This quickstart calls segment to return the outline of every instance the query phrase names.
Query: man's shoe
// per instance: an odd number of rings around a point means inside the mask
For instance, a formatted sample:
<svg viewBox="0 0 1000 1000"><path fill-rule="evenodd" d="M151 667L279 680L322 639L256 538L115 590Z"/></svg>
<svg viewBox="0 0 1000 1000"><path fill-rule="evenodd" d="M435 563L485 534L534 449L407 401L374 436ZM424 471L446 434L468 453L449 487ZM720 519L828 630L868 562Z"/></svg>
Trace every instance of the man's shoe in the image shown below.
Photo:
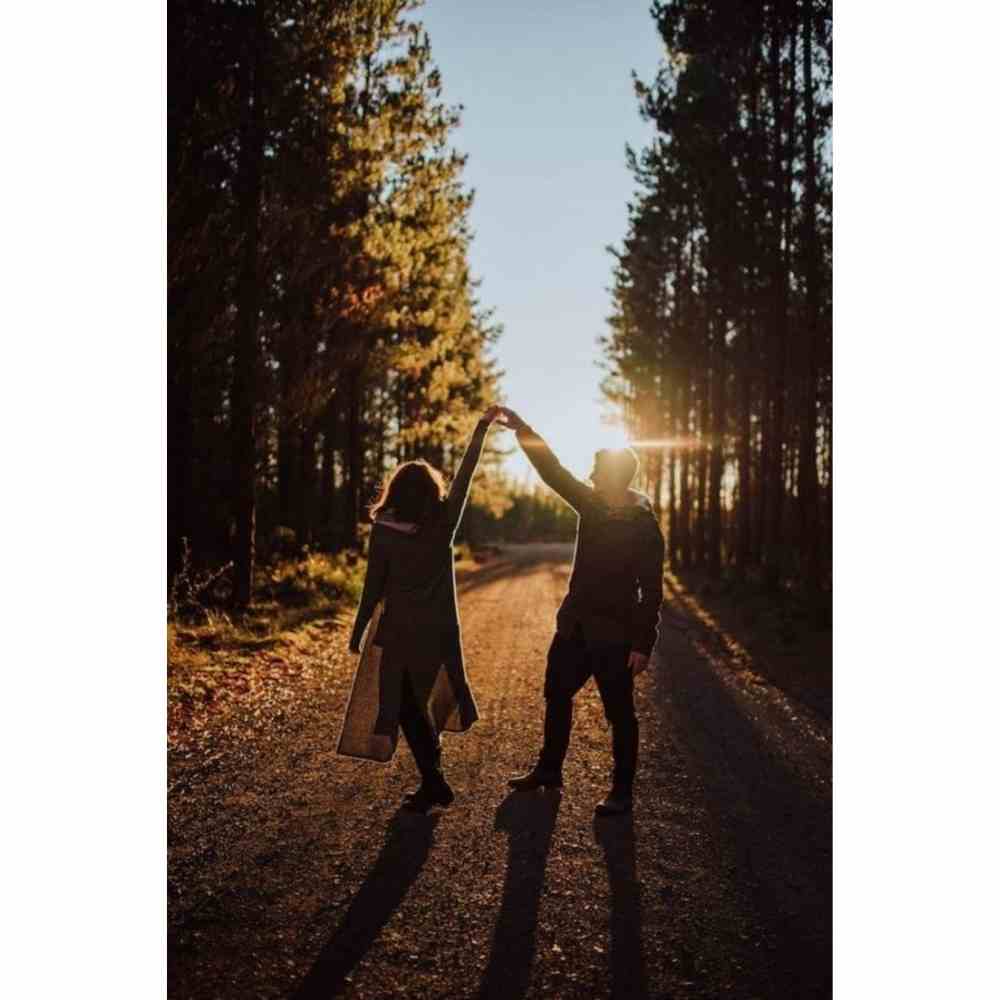
<svg viewBox="0 0 1000 1000"><path fill-rule="evenodd" d="M540 788L551 788L560 789L563 785L562 775L546 771L536 767L526 774L509 779L508 784L510 788L517 790L534 790Z"/></svg>
<svg viewBox="0 0 1000 1000"><path fill-rule="evenodd" d="M407 810L425 814L434 806L448 807L454 800L455 796L453 791L446 781L442 778L440 782L432 785L424 783L416 792L405 795L402 806Z"/></svg>
<svg viewBox="0 0 1000 1000"><path fill-rule="evenodd" d="M595 806L595 813L600 816L622 815L632 811L632 794L616 790L614 790Z"/></svg>

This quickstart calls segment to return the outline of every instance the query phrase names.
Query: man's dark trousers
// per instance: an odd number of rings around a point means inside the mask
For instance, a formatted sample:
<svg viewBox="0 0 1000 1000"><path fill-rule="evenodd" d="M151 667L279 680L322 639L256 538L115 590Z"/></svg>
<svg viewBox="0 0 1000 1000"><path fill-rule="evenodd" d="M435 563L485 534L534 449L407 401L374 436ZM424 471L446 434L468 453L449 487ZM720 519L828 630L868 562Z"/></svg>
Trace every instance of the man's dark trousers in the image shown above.
<svg viewBox="0 0 1000 1000"><path fill-rule="evenodd" d="M539 760L539 770L561 775L572 726L572 699L593 674L603 703L605 715L612 728L612 744L614 764L613 788L618 792L631 794L636 768L638 749L638 728L633 699L634 676L628 667L629 643L586 641L579 625L571 635L556 634L549 649L544 690L546 705L543 748Z"/></svg>

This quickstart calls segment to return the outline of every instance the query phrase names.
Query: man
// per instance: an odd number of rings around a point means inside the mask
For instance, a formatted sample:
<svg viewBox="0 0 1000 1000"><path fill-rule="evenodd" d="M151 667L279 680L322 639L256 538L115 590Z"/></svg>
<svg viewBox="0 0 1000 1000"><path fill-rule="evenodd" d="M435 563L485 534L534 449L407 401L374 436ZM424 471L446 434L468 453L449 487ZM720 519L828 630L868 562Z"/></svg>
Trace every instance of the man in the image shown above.
<svg viewBox="0 0 1000 1000"><path fill-rule="evenodd" d="M525 775L509 780L512 788L562 787L562 766L568 748L574 696L593 674L611 727L614 768L611 792L595 809L600 816L630 812L638 749L638 728L633 699L633 678L645 669L657 635L658 614L662 600L664 540L647 498L630 488L639 463L631 449L597 451L590 478L593 488L575 478L561 465L542 439L513 411L505 407L500 411L543 481L578 513L578 529L573 568L568 591L557 614L557 629L548 654L544 691L546 704L543 745L536 766Z"/></svg>

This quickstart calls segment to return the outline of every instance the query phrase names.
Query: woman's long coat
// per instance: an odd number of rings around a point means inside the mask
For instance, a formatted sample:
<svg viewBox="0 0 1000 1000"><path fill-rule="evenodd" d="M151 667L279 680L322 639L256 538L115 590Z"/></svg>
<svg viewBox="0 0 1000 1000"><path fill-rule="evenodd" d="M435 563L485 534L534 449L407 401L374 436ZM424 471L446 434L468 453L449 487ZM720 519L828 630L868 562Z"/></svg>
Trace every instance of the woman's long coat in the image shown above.
<svg viewBox="0 0 1000 1000"><path fill-rule="evenodd" d="M338 753L383 762L391 760L398 742L399 714L404 672L409 674L417 700L437 733L466 731L479 717L465 671L455 588L453 542L490 424L481 421L476 427L452 485L437 517L420 528L381 517L373 524L366 577L352 635L351 648L362 647L338 745Z"/></svg>

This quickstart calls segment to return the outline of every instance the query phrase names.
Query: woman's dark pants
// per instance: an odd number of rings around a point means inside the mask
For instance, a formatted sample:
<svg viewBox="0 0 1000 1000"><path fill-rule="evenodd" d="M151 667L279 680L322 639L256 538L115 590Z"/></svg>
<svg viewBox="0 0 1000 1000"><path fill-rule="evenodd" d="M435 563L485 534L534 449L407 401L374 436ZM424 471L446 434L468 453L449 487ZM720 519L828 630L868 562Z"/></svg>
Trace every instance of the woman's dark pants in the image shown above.
<svg viewBox="0 0 1000 1000"><path fill-rule="evenodd" d="M424 783L431 785L441 784L444 780L441 765L441 752L439 738L416 698L412 682L408 670L403 670L403 684L400 708L399 722L412 753Z"/></svg>
<svg viewBox="0 0 1000 1000"><path fill-rule="evenodd" d="M612 746L614 763L613 788L617 792L630 796L636 770L638 750L638 728L633 699L634 678L628 664L630 647L628 643L586 642L578 626L572 635L556 634L549 649L544 690L546 705L543 748L539 758L539 769L551 774L561 775L571 732L573 698L590 677L594 676L603 704L605 715L612 728Z"/></svg>

